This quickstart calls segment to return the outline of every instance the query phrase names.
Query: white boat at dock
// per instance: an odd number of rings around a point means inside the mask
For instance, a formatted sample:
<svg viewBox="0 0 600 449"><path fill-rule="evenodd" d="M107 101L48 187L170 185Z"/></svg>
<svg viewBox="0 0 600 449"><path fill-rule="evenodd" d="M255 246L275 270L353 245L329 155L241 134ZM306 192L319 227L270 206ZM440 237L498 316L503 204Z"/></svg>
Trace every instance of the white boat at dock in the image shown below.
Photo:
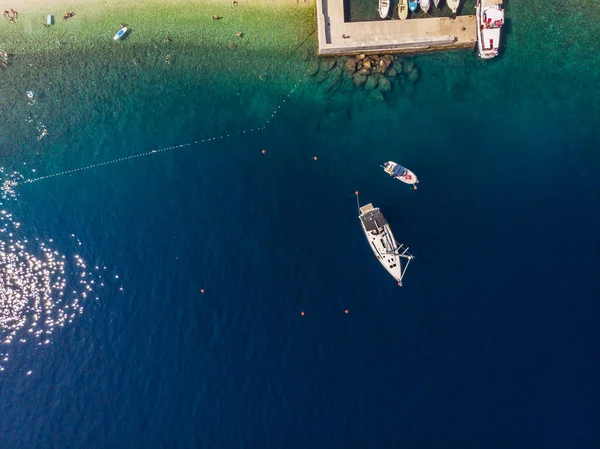
<svg viewBox="0 0 600 449"><path fill-rule="evenodd" d="M399 19L403 19L401 20L407 19L408 15L408 0L399 0L398 7L398 13Z"/></svg>
<svg viewBox="0 0 600 449"><path fill-rule="evenodd" d="M435 7L438 8L439 8L439 6L440 0L433 0L434 2Z"/></svg>
<svg viewBox="0 0 600 449"><path fill-rule="evenodd" d="M115 34L114 39L115 41L121 39L125 34L128 31L127 27L124 27L121 29Z"/></svg>
<svg viewBox="0 0 600 449"><path fill-rule="evenodd" d="M460 0L446 0L446 2L452 13L456 14L457 12L457 10L460 4Z"/></svg>
<svg viewBox="0 0 600 449"><path fill-rule="evenodd" d="M422 11L427 12L430 8L430 0L420 0L420 6Z"/></svg>
<svg viewBox="0 0 600 449"><path fill-rule="evenodd" d="M388 18L390 10L390 6L391 6L390 0L379 0L378 8L379 14L382 19L384 19Z"/></svg>
<svg viewBox="0 0 600 449"><path fill-rule="evenodd" d="M396 179L410 185L416 190L416 185L419 181L416 175L410 170L392 161L387 161L382 167L387 174Z"/></svg>
<svg viewBox="0 0 600 449"><path fill-rule="evenodd" d="M501 8L502 0L477 0L476 9L476 16L478 36L478 48L479 56L483 59L490 59L496 57L499 52L499 48L501 33L501 28L504 23L504 12Z"/></svg>
<svg viewBox="0 0 600 449"><path fill-rule="evenodd" d="M402 280L410 261L415 257L408 253L408 248L403 246L402 244L398 245L390 228L379 208L376 208L370 203L359 208L359 217L365 235L373 252L379 261L389 274L397 281L399 286L402 286Z"/></svg>

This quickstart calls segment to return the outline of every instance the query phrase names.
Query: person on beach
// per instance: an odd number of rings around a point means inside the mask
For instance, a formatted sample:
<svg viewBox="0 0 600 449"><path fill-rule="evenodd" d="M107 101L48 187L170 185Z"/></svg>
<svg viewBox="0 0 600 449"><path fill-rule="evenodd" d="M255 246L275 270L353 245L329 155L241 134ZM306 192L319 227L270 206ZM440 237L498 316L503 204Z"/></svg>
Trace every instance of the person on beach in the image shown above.
<svg viewBox="0 0 600 449"><path fill-rule="evenodd" d="M234 6L238 6L238 1L236 0L232 0L232 5Z"/></svg>
<svg viewBox="0 0 600 449"><path fill-rule="evenodd" d="M220 20L221 18L221 17L217 15L213 15L212 14L211 19L216 20Z"/></svg>
<svg viewBox="0 0 600 449"><path fill-rule="evenodd" d="M11 14L12 12L13 18L14 19L18 19L18 12L11 8L10 9Z"/></svg>
<svg viewBox="0 0 600 449"><path fill-rule="evenodd" d="M170 65L170 55L166 55L166 63Z"/></svg>
<svg viewBox="0 0 600 449"><path fill-rule="evenodd" d="M243 33L241 32L237 32L236 35L237 37L241 38L243 35Z"/></svg>

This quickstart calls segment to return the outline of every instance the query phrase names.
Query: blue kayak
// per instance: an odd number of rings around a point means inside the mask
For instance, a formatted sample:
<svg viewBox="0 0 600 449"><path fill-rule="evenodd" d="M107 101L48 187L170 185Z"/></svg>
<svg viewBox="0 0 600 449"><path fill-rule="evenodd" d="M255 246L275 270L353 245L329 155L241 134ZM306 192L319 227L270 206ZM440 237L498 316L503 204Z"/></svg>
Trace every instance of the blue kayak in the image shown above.
<svg viewBox="0 0 600 449"><path fill-rule="evenodd" d="M417 0L409 0L408 3L409 8L411 12L415 12L417 10L419 3L419 1Z"/></svg>

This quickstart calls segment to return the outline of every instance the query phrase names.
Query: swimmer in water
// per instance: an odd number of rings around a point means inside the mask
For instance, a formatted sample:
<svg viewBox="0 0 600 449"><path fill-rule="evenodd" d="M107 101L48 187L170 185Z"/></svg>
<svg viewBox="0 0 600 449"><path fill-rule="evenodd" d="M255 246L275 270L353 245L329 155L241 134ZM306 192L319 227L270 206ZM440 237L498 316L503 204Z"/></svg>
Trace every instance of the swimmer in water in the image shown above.
<svg viewBox="0 0 600 449"><path fill-rule="evenodd" d="M41 141L47 134L48 136L48 133L45 127L42 131L41 135L38 137L38 141Z"/></svg>

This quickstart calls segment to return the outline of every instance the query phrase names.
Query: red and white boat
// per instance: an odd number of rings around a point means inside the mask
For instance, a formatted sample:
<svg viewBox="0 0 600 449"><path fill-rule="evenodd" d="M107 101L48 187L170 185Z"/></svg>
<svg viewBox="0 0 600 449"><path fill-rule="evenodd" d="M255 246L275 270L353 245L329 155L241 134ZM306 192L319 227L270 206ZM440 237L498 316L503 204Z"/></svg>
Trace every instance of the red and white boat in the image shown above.
<svg viewBox="0 0 600 449"><path fill-rule="evenodd" d="M382 167L386 173L394 178L399 180L407 184L412 185L416 190L416 185L419 181L416 175L410 170L392 161L387 161Z"/></svg>
<svg viewBox="0 0 600 449"><path fill-rule="evenodd" d="M504 12L501 8L502 0L477 0L476 9L476 15L478 34L478 46L479 56L483 59L490 59L496 57L499 52L500 36L501 28L504 23Z"/></svg>

